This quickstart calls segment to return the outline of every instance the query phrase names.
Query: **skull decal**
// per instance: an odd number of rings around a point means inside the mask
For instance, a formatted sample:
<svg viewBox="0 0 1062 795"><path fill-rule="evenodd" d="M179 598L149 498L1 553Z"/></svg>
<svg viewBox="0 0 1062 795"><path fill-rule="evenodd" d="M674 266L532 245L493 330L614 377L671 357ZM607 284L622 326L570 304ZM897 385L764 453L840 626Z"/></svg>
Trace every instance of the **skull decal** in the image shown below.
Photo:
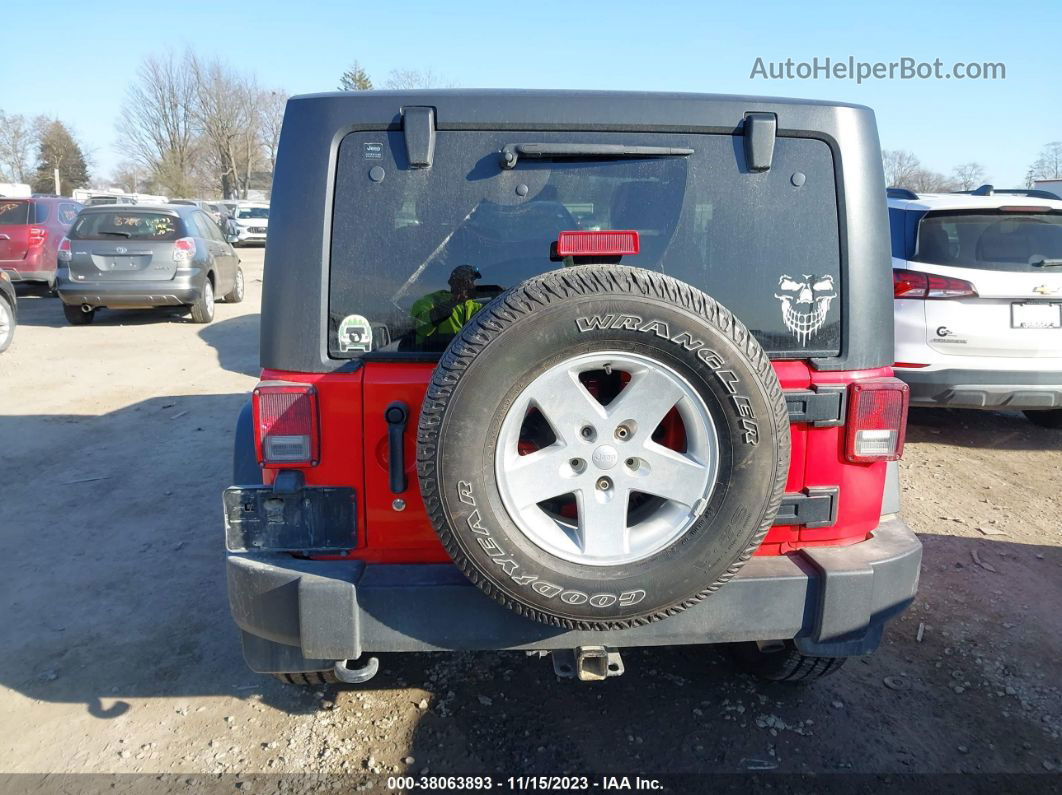
<svg viewBox="0 0 1062 795"><path fill-rule="evenodd" d="M803 346L823 326L832 301L837 295L832 275L816 276L803 274L803 281L798 281L787 275L782 275L779 280L780 293L774 296L780 300L785 325Z"/></svg>

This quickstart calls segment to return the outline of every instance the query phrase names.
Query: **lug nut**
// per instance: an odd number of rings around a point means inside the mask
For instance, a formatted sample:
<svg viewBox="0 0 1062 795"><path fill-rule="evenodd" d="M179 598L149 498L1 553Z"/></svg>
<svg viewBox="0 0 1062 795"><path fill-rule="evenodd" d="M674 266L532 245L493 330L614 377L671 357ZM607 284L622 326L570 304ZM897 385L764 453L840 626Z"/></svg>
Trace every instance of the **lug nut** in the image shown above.
<svg viewBox="0 0 1062 795"><path fill-rule="evenodd" d="M629 428L625 425L621 425L616 428L615 433L616 438L622 441L627 439L631 436L631 432Z"/></svg>
<svg viewBox="0 0 1062 795"><path fill-rule="evenodd" d="M611 488L611 481L607 478L600 478L597 482L596 486L599 490L606 491Z"/></svg>
<svg viewBox="0 0 1062 795"><path fill-rule="evenodd" d="M595 437L595 433L594 429L590 426L585 426L580 430L581 435L584 439L591 440Z"/></svg>

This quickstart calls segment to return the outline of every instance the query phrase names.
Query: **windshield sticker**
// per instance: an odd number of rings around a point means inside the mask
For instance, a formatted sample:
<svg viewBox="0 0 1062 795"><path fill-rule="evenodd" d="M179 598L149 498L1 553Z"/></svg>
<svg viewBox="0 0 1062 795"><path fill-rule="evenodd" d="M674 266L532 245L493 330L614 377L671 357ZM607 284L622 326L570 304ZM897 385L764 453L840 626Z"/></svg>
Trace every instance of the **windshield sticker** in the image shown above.
<svg viewBox="0 0 1062 795"><path fill-rule="evenodd" d="M795 336L801 345L805 345L824 325L831 303L837 296L832 275L816 276L802 274L803 281L798 281L787 275L782 275L779 280L779 289L781 294L776 293L775 297L780 300L784 324L789 331Z"/></svg>
<svg viewBox="0 0 1062 795"><path fill-rule="evenodd" d="M363 144L363 157L366 159L382 159L383 143L378 143L367 142Z"/></svg>
<svg viewBox="0 0 1062 795"><path fill-rule="evenodd" d="M368 319L363 316L354 314L347 316L341 321L337 333L339 350L344 353L354 351L367 352L371 350L372 344L372 330Z"/></svg>

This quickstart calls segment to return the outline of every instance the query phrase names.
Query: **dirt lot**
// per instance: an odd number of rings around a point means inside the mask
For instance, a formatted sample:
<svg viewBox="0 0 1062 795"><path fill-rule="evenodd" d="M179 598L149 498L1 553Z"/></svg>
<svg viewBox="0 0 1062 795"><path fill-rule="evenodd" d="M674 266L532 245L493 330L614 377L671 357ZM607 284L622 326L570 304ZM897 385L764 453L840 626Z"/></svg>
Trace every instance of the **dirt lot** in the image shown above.
<svg viewBox="0 0 1062 795"><path fill-rule="evenodd" d="M596 686L556 681L548 661L511 653L383 657L380 676L358 690L299 691L246 670L227 608L221 550L220 491L228 483L232 425L256 374L262 252L243 250L249 293L242 306L219 305L215 322L203 328L175 315L105 312L88 328L66 326L57 300L23 290L20 327L12 348L0 358L0 442L5 485L0 500L2 642L0 646L0 772L152 772L156 773L349 772L380 783L391 772L528 774L740 771L1043 772L1062 770L1062 610L1062 432L1037 429L1017 414L913 411L904 470L904 511L926 543L922 585L915 607L891 626L880 652L807 689L764 685L738 674L718 649L645 650L625 654L626 675Z"/></svg>

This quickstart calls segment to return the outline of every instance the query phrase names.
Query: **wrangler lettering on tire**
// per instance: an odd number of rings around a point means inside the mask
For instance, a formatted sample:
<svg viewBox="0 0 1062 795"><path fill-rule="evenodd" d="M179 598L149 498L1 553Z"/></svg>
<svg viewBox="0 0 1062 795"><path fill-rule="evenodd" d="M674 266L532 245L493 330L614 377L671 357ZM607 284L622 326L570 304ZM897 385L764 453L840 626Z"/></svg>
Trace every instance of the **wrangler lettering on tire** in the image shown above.
<svg viewBox="0 0 1062 795"><path fill-rule="evenodd" d="M696 288L655 272L609 264L570 267L535 277L505 292L473 316L443 355L425 397L418 426L418 470L422 494L435 530L458 566L486 594L530 619L572 629L619 629L663 619L695 604L729 582L760 544L780 504L789 461L789 425L782 391L764 350L728 310Z"/></svg>

